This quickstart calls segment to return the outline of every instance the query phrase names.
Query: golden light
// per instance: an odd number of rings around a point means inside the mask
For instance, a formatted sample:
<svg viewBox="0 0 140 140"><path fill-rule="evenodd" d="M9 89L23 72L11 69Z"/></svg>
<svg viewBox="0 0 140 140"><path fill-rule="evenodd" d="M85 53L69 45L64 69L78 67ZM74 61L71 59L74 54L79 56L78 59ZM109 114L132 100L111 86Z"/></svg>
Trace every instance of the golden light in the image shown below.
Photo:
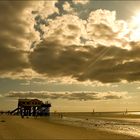
<svg viewBox="0 0 140 140"><path fill-rule="evenodd" d="M139 12L134 16L132 18L133 23L137 26L139 25L140 27L140 12Z"/></svg>
<svg viewBox="0 0 140 140"><path fill-rule="evenodd" d="M132 17L131 23L132 25L131 30L132 28L131 32L131 35L130 36L131 40L135 41L139 41L140 39L140 10L139 13L138 11L136 15Z"/></svg>
<svg viewBox="0 0 140 140"><path fill-rule="evenodd" d="M140 41L140 29L136 29L132 31L130 37L132 41Z"/></svg>

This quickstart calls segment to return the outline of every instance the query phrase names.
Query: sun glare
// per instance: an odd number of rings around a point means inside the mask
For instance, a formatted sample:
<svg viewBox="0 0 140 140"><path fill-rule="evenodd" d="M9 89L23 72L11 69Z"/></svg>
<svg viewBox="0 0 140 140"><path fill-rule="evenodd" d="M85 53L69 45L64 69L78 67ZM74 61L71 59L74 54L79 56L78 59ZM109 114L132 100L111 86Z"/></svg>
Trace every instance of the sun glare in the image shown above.
<svg viewBox="0 0 140 140"><path fill-rule="evenodd" d="M132 22L131 20L132 24L131 36L131 40L136 41L140 40L140 10L139 13L138 11L136 15L132 17Z"/></svg>
<svg viewBox="0 0 140 140"><path fill-rule="evenodd" d="M137 27L139 25L140 27L140 12L139 12L134 16L132 18L133 22Z"/></svg>

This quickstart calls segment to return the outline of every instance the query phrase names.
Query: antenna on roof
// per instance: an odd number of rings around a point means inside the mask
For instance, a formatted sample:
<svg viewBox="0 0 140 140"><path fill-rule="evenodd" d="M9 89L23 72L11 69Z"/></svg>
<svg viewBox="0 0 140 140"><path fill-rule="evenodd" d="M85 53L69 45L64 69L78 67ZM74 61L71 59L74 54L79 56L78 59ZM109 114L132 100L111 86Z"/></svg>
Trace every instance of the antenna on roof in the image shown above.
<svg viewBox="0 0 140 140"><path fill-rule="evenodd" d="M31 95L32 91L32 71L31 69L31 73L29 81L29 92Z"/></svg>
<svg viewBox="0 0 140 140"><path fill-rule="evenodd" d="M29 92L31 95L32 91L32 76L33 72L32 74L32 69L31 69L29 81ZM31 43L29 50L29 55L31 53L33 49L36 42L37 41L35 41Z"/></svg>

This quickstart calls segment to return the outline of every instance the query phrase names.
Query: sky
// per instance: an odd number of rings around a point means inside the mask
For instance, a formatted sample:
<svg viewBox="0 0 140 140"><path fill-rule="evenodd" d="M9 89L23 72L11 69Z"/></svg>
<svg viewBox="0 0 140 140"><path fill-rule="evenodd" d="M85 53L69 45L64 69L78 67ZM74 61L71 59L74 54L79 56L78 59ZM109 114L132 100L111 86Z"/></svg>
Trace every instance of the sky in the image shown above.
<svg viewBox="0 0 140 140"><path fill-rule="evenodd" d="M126 109L135 111L140 110L140 54L140 1L107 0L52 0L38 1L2 0L0 3L0 72L0 110L10 110L16 107L19 98L37 98L45 101L49 101L52 105L51 111L86 111L88 112L93 110L98 111L125 111Z"/></svg>

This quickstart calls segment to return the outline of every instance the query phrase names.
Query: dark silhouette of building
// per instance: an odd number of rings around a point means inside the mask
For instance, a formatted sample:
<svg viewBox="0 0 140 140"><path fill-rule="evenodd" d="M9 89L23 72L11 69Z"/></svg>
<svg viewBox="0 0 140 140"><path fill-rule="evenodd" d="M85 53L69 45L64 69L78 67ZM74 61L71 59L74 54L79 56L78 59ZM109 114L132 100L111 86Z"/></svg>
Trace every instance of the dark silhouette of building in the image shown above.
<svg viewBox="0 0 140 140"><path fill-rule="evenodd" d="M24 116L49 116L50 114L50 110L51 104L47 102L45 103L44 103L41 101L37 99L20 99L18 100L18 104L17 108L12 111L11 110L11 114L15 114L20 115L23 117Z"/></svg>

